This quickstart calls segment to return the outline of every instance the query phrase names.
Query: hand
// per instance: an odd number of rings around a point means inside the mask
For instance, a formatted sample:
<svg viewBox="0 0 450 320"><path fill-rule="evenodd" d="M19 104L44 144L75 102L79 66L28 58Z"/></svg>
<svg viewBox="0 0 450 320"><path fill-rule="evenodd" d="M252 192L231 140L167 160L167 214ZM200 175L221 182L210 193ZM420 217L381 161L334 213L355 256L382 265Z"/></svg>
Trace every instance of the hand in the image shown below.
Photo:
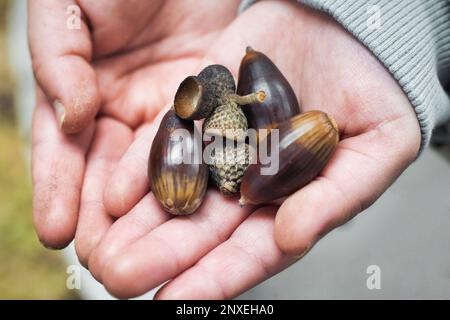
<svg viewBox="0 0 450 320"><path fill-rule="evenodd" d="M38 83L36 107L33 124L33 215L38 236L44 245L54 248L62 248L72 241L76 231L76 248L81 260L86 266L89 254L113 222L111 216L105 212L102 199L104 187L113 169L136 136L153 131L151 123L160 110L172 100L176 88L185 76L194 72L207 49L226 25L233 20L237 12L238 0L224 2L198 1L136 1L102 0L96 1L44 0L29 2L29 39L34 71ZM67 8L76 3L81 7L83 21L80 30L71 30L66 27ZM127 168L131 176L145 176L146 155L141 158L134 157L135 163ZM137 188L147 189L146 179L139 179Z"/></svg>
<svg viewBox="0 0 450 320"><path fill-rule="evenodd" d="M215 34L216 44L208 43L198 53L199 60L204 56L203 66L208 61L225 64L235 72L246 45L251 45L272 57L291 82L306 109L319 108L331 113L337 120L344 138L334 158L321 177L288 199L280 209L275 223L276 239L280 248L291 254L301 255L322 235L373 201L416 156L420 137L416 118L408 101L395 82L374 57L329 19L320 14L296 5L276 2L264 2L255 5L242 15L219 36ZM144 195L148 190L145 174L146 159L151 139L158 124L157 120L137 131L136 140L119 163L106 188L104 200L106 208L117 217L129 212L113 225L89 259L90 270L117 296L128 297L142 293L170 279L174 279L160 291L158 298L232 297L281 270L295 260L279 250L273 238L275 207L266 207L253 212L251 208L240 209L233 200L225 200L215 192L210 192L200 212L190 217L169 219L150 194ZM84 169L84 153L89 143L89 132L75 137L59 136L55 125L42 133L37 142L52 139L50 143L38 143L34 155L40 148L43 160L52 155L49 161L37 161L41 167L42 184L55 193L45 193L41 198L42 208L53 209L54 214L42 219L41 239L58 239L57 227L67 215L57 215L57 210L74 215L75 211L57 204L77 205L73 190L79 189L82 183L72 184ZM98 228L102 223L85 223L88 227L86 233L100 238L112 222L108 220L107 228ZM85 216L98 222L107 217L100 201L94 201L100 208ZM87 161L97 164L97 170L107 176L112 170L106 170L108 156L100 155L101 161ZM123 134L104 142L105 149L112 144L117 148ZM320 206L324 198L335 205L326 209ZM153 106L156 110L171 98L166 97ZM66 154L72 165L57 161ZM175 83L193 71L183 70ZM129 108L119 108L118 119L122 116ZM155 80L155 90L167 87ZM42 111L51 119L51 114L47 105ZM299 202L294 199L306 196L306 202ZM293 201L297 204L295 210L288 208ZM100 195L102 188L94 186L94 190ZM182 61L177 68L184 67L188 61ZM37 112L35 124L42 122ZM335 185L344 180L339 190ZM45 152L45 145L54 147ZM70 182L68 191L63 182ZM113 154L115 164L118 156ZM103 130L108 133L115 130Z"/></svg>
<svg viewBox="0 0 450 320"><path fill-rule="evenodd" d="M119 218L108 231L89 258L89 269L114 295L124 298L139 295L170 280L157 294L157 298L232 298L282 270L308 252L317 241L334 228L344 223L373 203L417 156L420 142L420 131L416 116L408 100L396 82L374 56L327 16L294 3L271 1L264 1L254 5L241 15L218 36L204 51L204 60L224 64L235 73L247 44L269 55L281 69L293 86L305 110L320 109L330 113L338 122L342 141L332 159L320 176L308 185L289 197L280 207L270 206L259 208L237 207L237 199L226 199L214 191L210 191L198 213L187 217L170 218L162 210L149 191L145 174L146 161L157 121L152 123L149 130L137 137L118 165L107 184L104 196L104 204L113 215Z"/></svg>

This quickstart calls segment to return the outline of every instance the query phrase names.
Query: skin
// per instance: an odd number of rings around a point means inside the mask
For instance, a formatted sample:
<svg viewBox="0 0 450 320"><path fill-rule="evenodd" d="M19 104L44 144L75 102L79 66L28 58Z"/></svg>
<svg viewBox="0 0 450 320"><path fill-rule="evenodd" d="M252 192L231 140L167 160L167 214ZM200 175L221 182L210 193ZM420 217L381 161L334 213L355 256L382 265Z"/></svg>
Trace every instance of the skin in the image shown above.
<svg viewBox="0 0 450 320"><path fill-rule="evenodd" d="M420 143L419 124L410 103L396 82L373 55L327 16L292 2L268 1L257 3L235 19L237 1L215 2L204 1L192 12L189 1L135 2L144 8L136 9L122 1L79 2L90 24L91 35L86 27L75 33L54 29L60 17L55 9L65 10L69 1L30 1L30 41L34 69L39 86L37 106L34 118L33 153L34 217L37 233L44 245L55 248L65 247L74 237L79 259L112 294L120 298L135 297L170 280L158 292L157 299L232 298L284 269L307 253L319 239L372 204L416 157ZM247 44L265 53L275 62L291 83L305 110L320 109L336 118L342 139L334 156L318 178L289 197L279 206L239 208L236 198L224 198L214 190L210 190L198 212L191 216L173 218L163 211L149 189L146 174L150 145L164 111L170 105L178 83L185 77L212 63L224 64L236 75ZM63 101L67 113L61 130L50 104L56 99ZM89 121L98 109L99 113L94 121ZM62 132L79 132L68 136Z"/></svg>

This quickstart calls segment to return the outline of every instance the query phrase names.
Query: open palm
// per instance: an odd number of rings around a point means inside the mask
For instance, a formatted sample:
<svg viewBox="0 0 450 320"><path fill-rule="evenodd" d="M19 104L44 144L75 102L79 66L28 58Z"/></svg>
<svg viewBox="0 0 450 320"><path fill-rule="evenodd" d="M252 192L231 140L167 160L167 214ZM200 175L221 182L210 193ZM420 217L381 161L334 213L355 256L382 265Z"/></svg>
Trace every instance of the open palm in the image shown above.
<svg viewBox="0 0 450 320"><path fill-rule="evenodd" d="M47 128L60 144L38 143L34 150L35 191L40 182L59 194L50 198L48 192L35 201L37 228L43 242L63 244L71 239L70 232L55 231L57 214L43 216L36 204L59 209L64 200L71 205L64 209L72 215L65 218L63 227L74 231L78 202L71 194L80 190L82 178L77 175L85 171L76 236L76 246L80 259L113 294L120 297L137 296L171 279L158 293L158 298L231 298L282 270L308 251L320 238L335 227L345 222L375 201L416 156L420 141L420 133L416 117L405 95L387 72L371 54L328 17L295 4L284 2L266 1L253 6L228 25L228 20L201 38L195 33L188 33L180 39L174 36L172 47L158 37L157 45L138 46L121 56L106 57L94 64L98 79L102 106L92 143L89 128L79 135L67 138L58 132L54 116L47 105L37 109L35 123L54 121ZM336 117L342 140L336 153L320 177L287 199L281 206L239 208L236 199L224 198L216 190L209 190L204 203L193 216L172 218L162 210L149 189L146 174L147 159L151 143L164 108L170 105L178 82L211 62L225 64L235 75L247 44L265 53L277 64L291 83L305 110L321 109ZM50 158L43 148L59 146L53 160L36 165L36 159ZM52 172L53 181L35 170ZM77 177L77 184L70 182L69 177ZM84 155L88 148L86 169L84 163ZM60 162L70 158L71 164ZM63 183L58 190L57 183Z"/></svg>

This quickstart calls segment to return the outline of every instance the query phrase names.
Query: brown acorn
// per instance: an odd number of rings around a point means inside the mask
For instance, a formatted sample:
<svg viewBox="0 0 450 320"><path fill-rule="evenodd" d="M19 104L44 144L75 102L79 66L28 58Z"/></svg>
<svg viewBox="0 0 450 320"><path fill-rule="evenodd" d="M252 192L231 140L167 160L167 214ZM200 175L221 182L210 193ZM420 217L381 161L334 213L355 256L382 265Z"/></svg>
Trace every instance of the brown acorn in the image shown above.
<svg viewBox="0 0 450 320"><path fill-rule="evenodd" d="M213 149L211 156L208 160L208 163L212 179L219 189L221 193L228 196L239 192L241 180L245 171L250 164L251 154L251 149L249 145L244 143L239 143L236 145L232 144L224 145L223 148L219 148Z"/></svg>
<svg viewBox="0 0 450 320"><path fill-rule="evenodd" d="M263 204L291 194L312 181L323 169L333 154L338 143L339 137L337 125L333 118L321 111L310 111L292 118L282 123L278 127L279 138L276 146L270 146L272 132L266 138L270 152L278 149L279 155L279 164L278 171L272 175L261 175L262 163L251 164L245 172L241 185L241 195L240 204Z"/></svg>
<svg viewBox="0 0 450 320"><path fill-rule="evenodd" d="M267 56L260 52L254 50L250 47L247 47L246 54L242 59L239 71L239 76L237 94L242 95L246 95L253 92L264 91L266 96L264 102L255 104L250 104L243 109L246 116L250 128L259 129L270 129L277 126L277 124L289 119L294 116L299 114L301 110L296 96L291 86L288 81L277 67Z"/></svg>
<svg viewBox="0 0 450 320"><path fill-rule="evenodd" d="M180 85L176 93L174 103L175 110L178 116L184 119L197 120L204 119L210 115L214 108L224 103L223 98L231 93L235 94L235 82L231 73L225 66L217 65L211 65L205 68L196 76L187 77Z"/></svg>
<svg viewBox="0 0 450 320"><path fill-rule="evenodd" d="M183 120L176 115L173 109L170 109L163 118L152 145L149 158L148 175L152 192L159 201L165 210L175 215L185 215L193 213L202 203L208 184L208 167L202 160L202 151L201 142L194 138L194 122L189 120Z"/></svg>

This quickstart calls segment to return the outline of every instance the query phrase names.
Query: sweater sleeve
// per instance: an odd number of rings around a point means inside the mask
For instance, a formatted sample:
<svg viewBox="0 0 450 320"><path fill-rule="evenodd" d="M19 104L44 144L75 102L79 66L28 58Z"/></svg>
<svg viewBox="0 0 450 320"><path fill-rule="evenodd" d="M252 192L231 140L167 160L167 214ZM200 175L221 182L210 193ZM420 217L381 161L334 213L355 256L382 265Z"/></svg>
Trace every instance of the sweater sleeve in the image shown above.
<svg viewBox="0 0 450 320"><path fill-rule="evenodd" d="M434 127L450 119L450 98L444 87L449 87L450 81L450 0L297 0L302 4L327 13L347 30L373 53L398 82L409 99L416 112L420 125L422 138L421 151L428 145ZM243 10L258 0L243 0L239 10Z"/></svg>

